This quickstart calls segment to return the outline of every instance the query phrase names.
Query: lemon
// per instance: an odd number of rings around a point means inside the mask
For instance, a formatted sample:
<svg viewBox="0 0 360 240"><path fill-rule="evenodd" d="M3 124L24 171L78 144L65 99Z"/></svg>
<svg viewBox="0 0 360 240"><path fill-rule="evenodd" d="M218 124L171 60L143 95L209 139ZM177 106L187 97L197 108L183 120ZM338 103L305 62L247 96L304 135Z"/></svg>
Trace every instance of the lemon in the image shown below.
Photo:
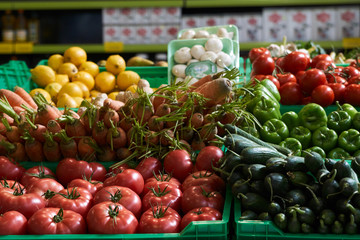
<svg viewBox="0 0 360 240"><path fill-rule="evenodd" d="M67 74L56 74L55 78L55 82L56 82L63 86L64 85L67 83L69 83L69 78Z"/></svg>
<svg viewBox="0 0 360 240"><path fill-rule="evenodd" d="M107 58L105 66L107 71L115 75L117 75L121 72L125 71L126 65L126 64L125 60L121 56L117 54L118 55L111 55Z"/></svg>
<svg viewBox="0 0 360 240"><path fill-rule="evenodd" d="M57 103L57 107L64 108L65 106L71 108L77 108L78 106L78 105L74 98L69 95L70 94L65 93L60 96L59 97Z"/></svg>
<svg viewBox="0 0 360 240"><path fill-rule="evenodd" d="M113 91L115 92L112 92L108 94L108 98L113 99L111 100L116 100L116 96L117 96L119 92L117 91Z"/></svg>
<svg viewBox="0 0 360 240"><path fill-rule="evenodd" d="M29 93L31 97L33 97L37 94L39 93L43 95L47 101L48 102L50 103L52 101L51 96L45 89L40 88L36 88L32 90Z"/></svg>
<svg viewBox="0 0 360 240"><path fill-rule="evenodd" d="M130 86L124 91L129 91L133 93L136 93L137 91L138 86L135 84L134 84Z"/></svg>
<svg viewBox="0 0 360 240"><path fill-rule="evenodd" d="M99 66L95 63L91 61L87 61L83 63L82 63L79 68L79 71L84 71L90 73L94 78L99 72Z"/></svg>
<svg viewBox="0 0 360 240"><path fill-rule="evenodd" d="M134 84L137 85L140 79L140 77L136 72L132 71L122 71L117 77L117 85L121 91L125 90L129 87Z"/></svg>
<svg viewBox="0 0 360 240"><path fill-rule="evenodd" d="M84 84L85 84L88 89L88 90L92 90L94 88L95 82L95 81L92 75L89 73L85 71L79 71L79 72L75 74L72 78L73 83L74 82L78 81L83 83Z"/></svg>
<svg viewBox="0 0 360 240"><path fill-rule="evenodd" d="M94 89L90 91L90 96L93 97L97 97L100 93L101 95L101 92Z"/></svg>
<svg viewBox="0 0 360 240"><path fill-rule="evenodd" d="M50 56L48 60L48 66L52 68L55 72L57 72L61 64L62 65L64 62L64 57L62 55L58 54L54 54Z"/></svg>
<svg viewBox="0 0 360 240"><path fill-rule="evenodd" d="M64 62L70 62L74 64L74 65L78 67L83 63L87 61L87 55L86 51L82 48L75 46L74 46L65 50L64 55Z"/></svg>
<svg viewBox="0 0 360 240"><path fill-rule="evenodd" d="M95 78L95 85L96 89L100 91L100 92L107 93L113 90L115 87L116 78L115 77L112 73L106 71L98 74Z"/></svg>
<svg viewBox="0 0 360 240"><path fill-rule="evenodd" d="M84 99L79 97L73 97L73 98L75 101L77 105L76 109L77 108L79 108L81 104Z"/></svg>
<svg viewBox="0 0 360 240"><path fill-rule="evenodd" d="M58 98L60 98L62 94L66 93L67 94L72 97L83 97L83 92L80 86L77 84L73 82L69 82L71 83L68 83L63 86L58 94Z"/></svg>
<svg viewBox="0 0 360 240"><path fill-rule="evenodd" d="M58 74L64 74L68 75L69 79L73 79L72 78L78 71L77 67L72 63L68 62L67 63L63 63L59 68L58 70Z"/></svg>
<svg viewBox="0 0 360 240"><path fill-rule="evenodd" d="M83 83L79 81L74 81L76 82L72 82L78 85L81 89L83 93L83 98L86 98L90 96L90 92L86 85Z"/></svg>
<svg viewBox="0 0 360 240"><path fill-rule="evenodd" d="M39 65L34 68L30 70L32 80L40 87L44 87L50 83L55 81L55 72L51 67L43 65Z"/></svg>
<svg viewBox="0 0 360 240"><path fill-rule="evenodd" d="M101 60L97 62L97 65L100 67L105 67L106 63L106 60Z"/></svg>
<svg viewBox="0 0 360 240"><path fill-rule="evenodd" d="M45 89L50 95L52 100L55 101L56 101L56 98L62 87L62 85L56 82L52 83L51 83L46 86Z"/></svg>

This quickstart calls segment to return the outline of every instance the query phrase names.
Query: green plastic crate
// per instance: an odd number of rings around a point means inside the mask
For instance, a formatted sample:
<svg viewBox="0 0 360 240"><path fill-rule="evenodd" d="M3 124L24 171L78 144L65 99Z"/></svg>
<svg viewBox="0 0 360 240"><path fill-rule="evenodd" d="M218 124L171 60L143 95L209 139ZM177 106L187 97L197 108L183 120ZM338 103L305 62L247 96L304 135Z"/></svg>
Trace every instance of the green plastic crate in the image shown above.
<svg viewBox="0 0 360 240"><path fill-rule="evenodd" d="M37 87L35 83L31 81L31 75L30 70L24 61L11 60L9 63L1 65L0 68L0 89L3 89L14 90L14 87L18 86L23 88L28 92L32 89Z"/></svg>
<svg viewBox="0 0 360 240"><path fill-rule="evenodd" d="M151 88L156 88L163 84L168 84L168 78L167 80L168 74L168 69L167 67L153 66L147 66L145 67L126 67L126 70L130 70L135 72L139 74L141 78L146 79L150 84ZM40 65L47 65L48 61L49 60L42 60L37 64ZM99 67L100 72L106 71L105 67Z"/></svg>
<svg viewBox="0 0 360 240"><path fill-rule="evenodd" d="M222 220L214 221L206 221L192 222L184 229L179 233L146 234L80 234L58 235L8 235L0 236L0 240L48 240L55 239L78 240L87 239L91 240L100 239L129 239L133 240L142 239L158 239L165 240L182 239L215 240L220 239L224 240L228 239L229 233L231 208L233 197L231 193L231 189L228 186L226 193ZM49 162L44 162L43 165L49 168L54 172L58 163ZM25 162L21 164L26 168L40 165L36 162ZM101 163L107 168L108 168L116 162Z"/></svg>

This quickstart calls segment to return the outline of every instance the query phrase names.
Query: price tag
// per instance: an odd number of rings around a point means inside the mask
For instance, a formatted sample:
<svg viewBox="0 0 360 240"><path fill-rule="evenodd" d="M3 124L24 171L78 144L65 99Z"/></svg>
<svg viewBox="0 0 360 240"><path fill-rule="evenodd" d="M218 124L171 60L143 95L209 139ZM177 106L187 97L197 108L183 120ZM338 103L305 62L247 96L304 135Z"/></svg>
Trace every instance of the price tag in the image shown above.
<svg viewBox="0 0 360 240"><path fill-rule="evenodd" d="M343 47L346 48L355 48L360 47L360 38L343 38Z"/></svg>
<svg viewBox="0 0 360 240"><path fill-rule="evenodd" d="M0 54L6 54L10 53L10 55L13 51L13 44L11 43L6 43L0 42Z"/></svg>
<svg viewBox="0 0 360 240"><path fill-rule="evenodd" d="M25 42L23 43L15 43L15 53L32 53L33 51L33 43L31 42Z"/></svg>
<svg viewBox="0 0 360 240"><path fill-rule="evenodd" d="M105 42L104 44L104 48L105 52L122 52L123 50L124 45L123 42Z"/></svg>

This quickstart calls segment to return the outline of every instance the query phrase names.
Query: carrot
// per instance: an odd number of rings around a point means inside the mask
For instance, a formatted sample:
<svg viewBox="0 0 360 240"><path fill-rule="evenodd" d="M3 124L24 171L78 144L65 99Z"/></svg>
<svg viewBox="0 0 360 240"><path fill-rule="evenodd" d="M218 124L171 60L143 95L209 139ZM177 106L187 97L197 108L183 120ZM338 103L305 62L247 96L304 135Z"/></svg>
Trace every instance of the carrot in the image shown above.
<svg viewBox="0 0 360 240"><path fill-rule="evenodd" d="M117 159L122 160L123 160L132 155L132 151L128 148L126 147L121 148L117 149L116 153Z"/></svg>
<svg viewBox="0 0 360 240"><path fill-rule="evenodd" d="M108 146L99 147L93 139L89 138L89 144L91 148L93 148L96 153L97 160L101 161L102 162L106 162L115 161L116 157L116 152Z"/></svg>
<svg viewBox="0 0 360 240"><path fill-rule="evenodd" d="M45 161L45 157L43 153L43 147L42 143L38 141L33 137L32 137L28 131L24 131L24 136L21 137L25 140L25 151L31 162L41 162Z"/></svg>
<svg viewBox="0 0 360 240"><path fill-rule="evenodd" d="M99 108L98 108L92 104L87 101L83 101L80 108L85 107L86 107L86 111L85 109L80 115L80 117L88 133L92 133L92 129L95 123L99 121L100 117L100 113Z"/></svg>
<svg viewBox="0 0 360 240"><path fill-rule="evenodd" d="M18 142L23 142L23 141L20 136L21 136L20 132L18 127L14 125L15 126L10 126L10 125L5 118L1 118L1 122L2 122L6 130L5 135L9 142L13 143Z"/></svg>
<svg viewBox="0 0 360 240"><path fill-rule="evenodd" d="M188 126L184 126L179 129L179 131L180 139L189 142L193 139L194 135L194 129L192 127Z"/></svg>
<svg viewBox="0 0 360 240"><path fill-rule="evenodd" d="M46 142L45 141L45 139L44 135L47 130L47 128L43 125L39 124L35 124L27 117L26 117L28 125L29 123L30 128L29 132L31 136L35 138L38 141L42 143Z"/></svg>
<svg viewBox="0 0 360 240"><path fill-rule="evenodd" d="M111 124L111 128L109 128L106 138L107 143L111 146L111 149L125 147L127 142L127 135L125 131L121 128L120 127L116 127L112 121L110 119Z"/></svg>
<svg viewBox="0 0 360 240"><path fill-rule="evenodd" d="M164 128L164 124L165 125L163 121L159 121L159 116L153 115L148 121L148 126L149 130L154 131L160 131Z"/></svg>
<svg viewBox="0 0 360 240"><path fill-rule="evenodd" d="M151 106L144 104L139 103L135 103L133 106L133 109L135 117L140 123L141 124L147 122L149 122L148 121L152 115L153 115L154 111Z"/></svg>
<svg viewBox="0 0 360 240"><path fill-rule="evenodd" d="M95 157L95 151L89 144L89 143L91 140L91 138L89 137L82 137L84 138L80 138L80 140L78 143L78 152L80 159L85 159L85 158L89 160L89 161L97 159Z"/></svg>
<svg viewBox="0 0 360 240"><path fill-rule="evenodd" d="M119 120L119 115L116 111L112 109L108 109L104 116L104 118L103 118L105 126L109 128L111 127L111 122L109 121L111 121L116 125L117 125L120 119Z"/></svg>
<svg viewBox="0 0 360 240"><path fill-rule="evenodd" d="M202 95L203 95L203 97L207 99L205 105L206 107L210 107L215 105L220 102L224 99L229 95L232 89L232 86L231 81L225 78L220 78L206 83L194 90L194 92L196 92Z"/></svg>
<svg viewBox="0 0 360 240"><path fill-rule="evenodd" d="M201 129L200 130L199 135L200 133L200 138L204 141L210 140L215 138L216 135L218 131L217 126L214 124L209 123L204 125L203 125Z"/></svg>
<svg viewBox="0 0 360 240"><path fill-rule="evenodd" d="M174 137L174 132L170 129L165 129L160 135L160 142L162 146L170 146L172 142L173 141L175 136Z"/></svg>
<svg viewBox="0 0 360 240"><path fill-rule="evenodd" d="M63 114L61 115L67 115L72 117L76 119L80 119L80 115L73 110L69 108L65 107L64 110Z"/></svg>
<svg viewBox="0 0 360 240"><path fill-rule="evenodd" d="M61 139L59 146L60 148L60 150L64 158L76 158L78 152L77 145L76 141L73 139L67 136L65 130L62 130L55 135Z"/></svg>
<svg viewBox="0 0 360 240"><path fill-rule="evenodd" d="M20 106L24 105L28 107L31 108L31 106L21 97L17 94L9 90L5 89L0 89L0 95L1 97L5 97L13 108L15 106L22 107Z"/></svg>
<svg viewBox="0 0 360 240"><path fill-rule="evenodd" d="M189 86L188 92L189 91L193 91L195 89L208 82L214 80L214 75L210 74L208 75L207 75L201 78L197 81Z"/></svg>
<svg viewBox="0 0 360 240"><path fill-rule="evenodd" d="M58 119L62 115L58 108L57 108L53 106L48 103L43 95L38 93L34 96L34 100L37 105L38 105L37 114L35 119L35 123L38 123L42 125L47 126L48 121Z"/></svg>
<svg viewBox="0 0 360 240"><path fill-rule="evenodd" d="M62 157L59 145L53 138L53 134L47 131L44 135L45 137L45 142L43 145L43 153L47 161L52 162L56 162L60 161Z"/></svg>
<svg viewBox="0 0 360 240"><path fill-rule="evenodd" d="M65 128L66 134L70 137L77 137L86 136L87 134L86 128L85 127L82 121L79 119L74 118L68 115L64 115L58 120L61 122L65 122Z"/></svg>
<svg viewBox="0 0 360 240"><path fill-rule="evenodd" d="M202 126L204 121L204 117L203 114L199 113L194 113L191 118L191 126L196 129L201 127Z"/></svg>
<svg viewBox="0 0 360 240"><path fill-rule="evenodd" d="M154 115L161 117L167 115L171 113L171 109L169 105L170 104L163 103L161 104L157 107Z"/></svg>
<svg viewBox="0 0 360 240"><path fill-rule="evenodd" d="M100 122L97 122L92 130L92 137L98 145L103 146L107 144L106 139L107 134L108 132L108 128L105 126L103 121L98 121Z"/></svg>
<svg viewBox="0 0 360 240"><path fill-rule="evenodd" d="M122 102L117 100L113 100L113 99L108 98L106 99L105 99L104 103L104 107L112 109L116 111L119 111L125 104Z"/></svg>
<svg viewBox="0 0 360 240"><path fill-rule="evenodd" d="M129 118L123 118L119 123L119 127L123 129L124 131L128 132L128 131L132 126L133 124L131 119Z"/></svg>
<svg viewBox="0 0 360 240"><path fill-rule="evenodd" d="M2 117L4 117L10 125L13 125L14 123L14 119L8 115L4 113L3 112Z"/></svg>
<svg viewBox="0 0 360 240"><path fill-rule="evenodd" d="M60 139L57 135L56 137L56 133L59 133L62 129L62 128L59 123L55 120L50 120L47 125L47 129L50 133L54 134L54 140L58 142L60 141Z"/></svg>
<svg viewBox="0 0 360 240"><path fill-rule="evenodd" d="M0 146L2 146L6 149L7 153L8 156L14 160L14 161L19 162L27 161L27 157L24 145L23 144L19 142L13 143L3 140L1 141L0 142Z"/></svg>
<svg viewBox="0 0 360 240"><path fill-rule="evenodd" d="M196 137L192 140L191 145L191 149L194 151L199 151L205 147L207 145L198 137Z"/></svg>
<svg viewBox="0 0 360 240"><path fill-rule="evenodd" d="M33 99L27 91L21 87L17 86L14 88L14 92L26 101L29 106L34 109L37 110L38 107Z"/></svg>
<svg viewBox="0 0 360 240"><path fill-rule="evenodd" d="M159 135L160 134L158 134L154 131L148 131L145 136L144 139L145 142L148 143L152 144L153 145L157 145L155 146L159 145L159 139L160 141Z"/></svg>
<svg viewBox="0 0 360 240"><path fill-rule="evenodd" d="M161 96L165 96L162 94L159 94L159 93L155 95L153 99L152 97L152 104L155 110L157 110L158 107L163 104L166 103L166 98Z"/></svg>
<svg viewBox="0 0 360 240"><path fill-rule="evenodd" d="M14 106L13 108L15 112L19 115L21 115L24 111L25 113L25 109L19 106Z"/></svg>

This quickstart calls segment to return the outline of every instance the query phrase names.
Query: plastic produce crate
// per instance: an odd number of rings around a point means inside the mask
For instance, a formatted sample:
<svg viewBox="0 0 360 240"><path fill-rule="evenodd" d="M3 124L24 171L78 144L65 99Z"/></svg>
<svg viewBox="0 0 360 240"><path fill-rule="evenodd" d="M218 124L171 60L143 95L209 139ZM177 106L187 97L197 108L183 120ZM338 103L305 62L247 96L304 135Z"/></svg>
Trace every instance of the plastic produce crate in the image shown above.
<svg viewBox="0 0 360 240"><path fill-rule="evenodd" d="M57 235L0 235L0 240L47 240L56 239L77 240L90 239L88 240L103 239L129 239L133 240L142 239L158 239L162 240L173 239L183 239L214 240L221 239L225 240L228 239L229 233L231 208L233 197L231 193L231 190L228 186L226 193L222 220L214 221L208 221L192 222L184 229L179 233L144 234L79 234ZM50 168L54 173L58 163L51 162L44 162L43 166ZM37 166L41 163L33 162L25 162L21 164L26 168L29 168L35 166ZM116 162L101 163L107 168L108 168Z"/></svg>
<svg viewBox="0 0 360 240"><path fill-rule="evenodd" d="M163 84L167 84L168 82L167 75L168 77L167 67L153 66L147 66L145 67L126 67L126 70L130 70L135 72L139 74L141 78L148 80L152 88L156 88ZM48 61L49 60L42 60L37 64L40 65L47 65ZM99 67L100 72L106 71L106 67Z"/></svg>
<svg viewBox="0 0 360 240"><path fill-rule="evenodd" d="M6 64L0 65L0 88L3 89L14 90L14 87L18 86L23 88L28 92L32 89L37 87L35 83L31 81L31 75L30 70L24 61L11 60Z"/></svg>

